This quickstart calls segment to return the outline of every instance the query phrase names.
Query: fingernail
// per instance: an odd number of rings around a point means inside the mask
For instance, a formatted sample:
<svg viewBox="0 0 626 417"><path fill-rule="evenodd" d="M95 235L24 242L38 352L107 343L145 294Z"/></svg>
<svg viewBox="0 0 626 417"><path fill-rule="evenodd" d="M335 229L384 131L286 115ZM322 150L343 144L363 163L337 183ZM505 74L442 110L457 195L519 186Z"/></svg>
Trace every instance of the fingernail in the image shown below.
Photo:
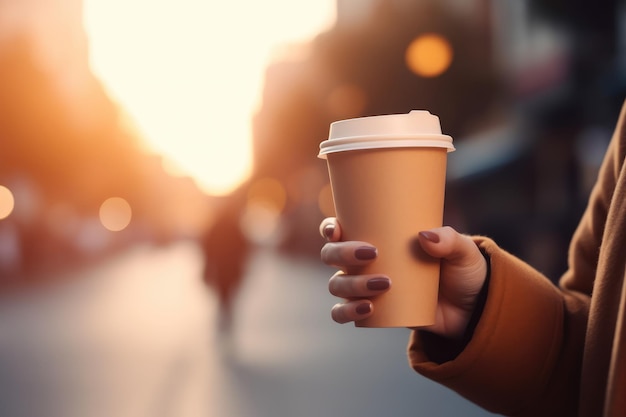
<svg viewBox="0 0 626 417"><path fill-rule="evenodd" d="M433 232L429 231L423 231L418 233L420 234L419 235L425 239L433 243L439 243L440 239L439 235Z"/></svg>
<svg viewBox="0 0 626 417"><path fill-rule="evenodd" d="M333 225L327 225L323 228L323 232L324 236L328 239L331 239L333 235L335 230L335 226Z"/></svg>
<svg viewBox="0 0 626 417"><path fill-rule="evenodd" d="M384 290L389 288L390 286L390 281L388 278L380 277L376 277L378 278L373 278L368 280L366 285L369 290Z"/></svg>
<svg viewBox="0 0 626 417"><path fill-rule="evenodd" d="M370 313L372 309L371 308L371 304L369 303L363 303L359 305L358 305L355 310L357 313L361 315Z"/></svg>
<svg viewBox="0 0 626 417"><path fill-rule="evenodd" d="M373 259L377 256L377 252L376 248L364 246L365 247L360 247L355 250L354 255L356 259L361 260L369 260Z"/></svg>

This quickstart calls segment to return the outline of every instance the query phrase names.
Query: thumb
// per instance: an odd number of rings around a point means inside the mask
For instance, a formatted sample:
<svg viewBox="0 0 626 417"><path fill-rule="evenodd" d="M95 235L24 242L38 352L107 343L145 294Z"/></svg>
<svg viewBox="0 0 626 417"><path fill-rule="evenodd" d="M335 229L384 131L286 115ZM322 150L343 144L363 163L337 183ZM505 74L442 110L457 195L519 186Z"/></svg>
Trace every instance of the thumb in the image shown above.
<svg viewBox="0 0 626 417"><path fill-rule="evenodd" d="M450 263L460 266L471 265L481 261L482 255L476 245L470 237L459 233L451 227L447 226L444 227L431 229L418 233L418 240L422 248L427 254L436 258L441 258L445 259Z"/></svg>

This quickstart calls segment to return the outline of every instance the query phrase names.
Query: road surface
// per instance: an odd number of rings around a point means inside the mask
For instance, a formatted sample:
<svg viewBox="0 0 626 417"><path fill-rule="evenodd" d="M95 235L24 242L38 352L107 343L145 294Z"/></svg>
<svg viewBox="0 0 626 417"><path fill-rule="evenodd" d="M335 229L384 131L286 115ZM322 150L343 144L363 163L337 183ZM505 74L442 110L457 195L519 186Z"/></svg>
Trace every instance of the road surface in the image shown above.
<svg viewBox="0 0 626 417"><path fill-rule="evenodd" d="M416 374L408 365L405 353L408 329L358 329L350 325L339 325L331 321L328 311L336 301L327 291L327 278L334 272L316 260L289 258L270 249L260 249L249 262L247 278L238 300L235 326L230 336L218 332L216 300L199 279L203 263L199 247L184 241L161 247L139 245L96 265L70 272L63 282L47 289L0 300L0 415L10 417L42 416L49 417L300 417L456 416L476 417L491 415L446 389Z"/></svg>

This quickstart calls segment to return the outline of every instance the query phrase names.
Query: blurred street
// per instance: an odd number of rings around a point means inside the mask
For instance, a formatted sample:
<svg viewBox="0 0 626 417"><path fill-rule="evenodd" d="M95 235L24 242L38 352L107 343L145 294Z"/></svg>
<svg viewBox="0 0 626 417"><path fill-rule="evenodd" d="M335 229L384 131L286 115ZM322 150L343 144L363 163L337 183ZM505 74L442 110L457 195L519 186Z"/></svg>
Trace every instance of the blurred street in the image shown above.
<svg viewBox="0 0 626 417"><path fill-rule="evenodd" d="M184 241L160 247L146 245L134 247L96 265L65 273L73 276L45 290L4 298L0 303L0 416L92 417L191 416L227 417L414 416L484 416L489 415L451 392L419 376L408 366L405 351L408 329L362 329L335 324L329 317L330 307L336 302L327 291L326 282L332 271L311 259L286 258L269 249L258 250L250 261L247 278L238 301L235 326L230 337L217 331L217 301L201 282L202 256L198 246Z"/></svg>

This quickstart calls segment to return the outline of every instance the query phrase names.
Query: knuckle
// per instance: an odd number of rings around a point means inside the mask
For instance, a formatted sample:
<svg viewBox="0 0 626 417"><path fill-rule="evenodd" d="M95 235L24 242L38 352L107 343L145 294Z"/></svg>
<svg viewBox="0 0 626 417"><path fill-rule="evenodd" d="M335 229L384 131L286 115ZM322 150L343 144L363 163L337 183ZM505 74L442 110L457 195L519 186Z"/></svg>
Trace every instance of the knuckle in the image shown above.
<svg viewBox="0 0 626 417"><path fill-rule="evenodd" d="M349 253L349 244L341 242L328 242L322 247L321 252L321 258L324 263L330 266L334 266L341 267L346 265L350 263L347 259Z"/></svg>
<svg viewBox="0 0 626 417"><path fill-rule="evenodd" d="M326 243L322 248L320 254L322 262L323 262L328 265L334 265L336 261L337 256L336 255L336 247L334 244L330 243Z"/></svg>
<svg viewBox="0 0 626 417"><path fill-rule="evenodd" d="M350 320L346 317L344 306L343 304L335 304L331 310L331 318L336 322L341 324L345 323Z"/></svg>
<svg viewBox="0 0 626 417"><path fill-rule="evenodd" d="M328 286L329 291L332 295L339 296L340 296L341 290L341 286L342 274L338 273L336 273L330 278Z"/></svg>
<svg viewBox="0 0 626 417"><path fill-rule="evenodd" d="M449 233L452 234L456 233L456 230L452 227L448 225L444 226L443 225L442 229L445 233Z"/></svg>
<svg viewBox="0 0 626 417"><path fill-rule="evenodd" d="M329 292L333 295L340 297L349 298L359 296L363 291L362 289L365 285L357 277L344 274L342 271L338 271L329 279Z"/></svg>

